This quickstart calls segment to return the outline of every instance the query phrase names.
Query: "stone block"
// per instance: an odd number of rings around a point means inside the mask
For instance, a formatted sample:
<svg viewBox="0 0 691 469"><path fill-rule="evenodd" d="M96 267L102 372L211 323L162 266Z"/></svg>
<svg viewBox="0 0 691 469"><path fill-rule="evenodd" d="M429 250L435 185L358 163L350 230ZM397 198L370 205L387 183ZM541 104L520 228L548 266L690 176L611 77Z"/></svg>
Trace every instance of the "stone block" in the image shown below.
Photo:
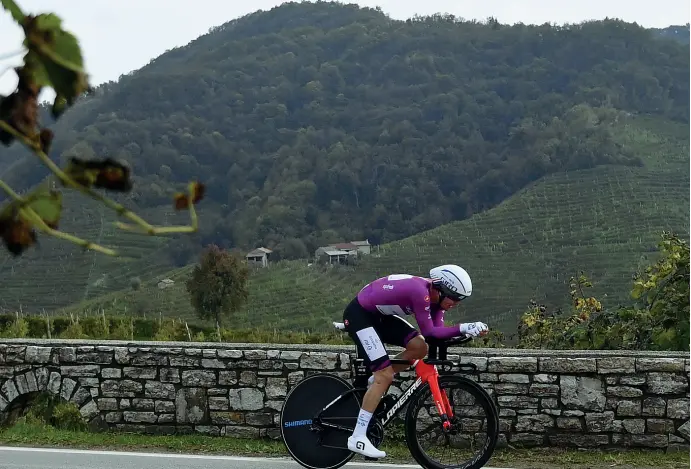
<svg viewBox="0 0 691 469"><path fill-rule="evenodd" d="M552 428L554 425L554 418L548 415L543 414L518 416L515 428L516 432L544 433L548 428Z"/></svg>
<svg viewBox="0 0 691 469"><path fill-rule="evenodd" d="M677 399L669 399L667 403L667 410L666 414L668 418L683 419L689 419L689 398L679 398Z"/></svg>
<svg viewBox="0 0 691 469"><path fill-rule="evenodd" d="M551 396L558 396L560 388L559 385L553 384L532 384L529 389L529 395L534 396L544 397Z"/></svg>
<svg viewBox="0 0 691 469"><path fill-rule="evenodd" d="M130 423L155 423L157 420L157 415L153 412L144 412L128 411L124 411L123 414L124 421Z"/></svg>
<svg viewBox="0 0 691 469"><path fill-rule="evenodd" d="M157 368L153 367L124 367L123 371L124 377L128 378L137 379L155 379L157 375Z"/></svg>
<svg viewBox="0 0 691 469"><path fill-rule="evenodd" d="M603 411L605 407L606 400L604 386L600 378L582 377L563 375L560 379L561 403L568 409Z"/></svg>
<svg viewBox="0 0 691 469"><path fill-rule="evenodd" d="M217 380L215 372L207 370L186 370L182 372L182 386L201 387L212 387L217 384Z"/></svg>
<svg viewBox="0 0 691 469"><path fill-rule="evenodd" d="M560 417L556 419L556 425L558 429L563 430L574 431L578 431L578 432L582 431L583 427L582 423L580 419L576 417Z"/></svg>
<svg viewBox="0 0 691 469"><path fill-rule="evenodd" d="M118 368L104 368L101 370L101 374L102 378L108 379L121 378L122 376L122 370Z"/></svg>
<svg viewBox="0 0 691 469"><path fill-rule="evenodd" d="M518 372L521 373L532 373L537 372L538 366L538 361L537 357L490 357L488 360L488 364L487 371L491 372L504 373Z"/></svg>
<svg viewBox="0 0 691 469"><path fill-rule="evenodd" d="M100 371L100 366L96 365L78 365L74 366L60 366L60 372L63 377L90 377L88 376L94 377L98 375Z"/></svg>
<svg viewBox="0 0 691 469"><path fill-rule="evenodd" d="M27 346L25 353L25 360L27 363L40 364L44 364L49 363L52 350L52 347L31 346Z"/></svg>
<svg viewBox="0 0 691 469"><path fill-rule="evenodd" d="M689 391L689 387L686 376L662 372L651 372L647 374L647 389L650 394L677 394Z"/></svg>
<svg viewBox="0 0 691 469"><path fill-rule="evenodd" d="M606 394L609 396L622 397L629 398L640 397L643 395L643 391L641 389L632 387L624 386L608 386Z"/></svg>
<svg viewBox="0 0 691 469"><path fill-rule="evenodd" d="M685 368L685 363L683 358L638 358L636 361L636 365L637 371L650 372L684 372Z"/></svg>
<svg viewBox="0 0 691 469"><path fill-rule="evenodd" d="M539 363L539 369L541 373L554 373L554 372L562 374L585 373L594 373L597 371L596 360L593 358L578 358L556 357L541 357Z"/></svg>
<svg viewBox="0 0 691 469"><path fill-rule="evenodd" d="M337 360L337 354L329 352L311 352L308 354L303 356L300 360L300 367L303 369L332 370L336 368Z"/></svg>
<svg viewBox="0 0 691 469"><path fill-rule="evenodd" d="M264 406L264 396L262 392L255 388L241 388L239 389L231 389L229 393L229 404L231 409L236 410L261 410Z"/></svg>
<svg viewBox="0 0 691 469"><path fill-rule="evenodd" d="M175 385L168 383L162 383L158 381L147 381L145 385L145 396L148 397L162 399L168 399L172 400L175 399Z"/></svg>
<svg viewBox="0 0 691 469"><path fill-rule="evenodd" d="M620 374L628 374L635 373L635 358L631 357L605 357L601 358L597 358L597 372L601 374L615 373Z"/></svg>
<svg viewBox="0 0 691 469"><path fill-rule="evenodd" d="M525 374L516 374L510 373L512 374L498 374L498 382L503 383L529 384L530 380L529 375Z"/></svg>
<svg viewBox="0 0 691 469"><path fill-rule="evenodd" d="M176 410L176 420L178 424L183 424L187 423L194 424L202 424L207 420L208 414L208 406L206 390L203 388L182 388L177 390L175 402Z"/></svg>

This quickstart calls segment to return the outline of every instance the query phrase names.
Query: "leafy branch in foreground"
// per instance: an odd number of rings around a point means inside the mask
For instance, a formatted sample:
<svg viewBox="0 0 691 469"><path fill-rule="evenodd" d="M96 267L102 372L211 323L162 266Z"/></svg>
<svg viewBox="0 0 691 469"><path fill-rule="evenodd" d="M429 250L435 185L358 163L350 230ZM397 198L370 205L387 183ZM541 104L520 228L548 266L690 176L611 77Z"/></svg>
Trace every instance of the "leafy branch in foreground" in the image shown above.
<svg viewBox="0 0 691 469"><path fill-rule="evenodd" d="M674 233L663 232L658 247L656 259L641 272L635 274L631 295L637 303L630 305L622 305L616 308L603 309L602 304L595 297L586 297L586 288L592 288L592 284L583 274L571 279L570 290L573 306L570 311L549 313L546 307L533 302L520 319L518 330L520 348L635 350L664 350L689 351L689 244Z"/></svg>
<svg viewBox="0 0 691 469"><path fill-rule="evenodd" d="M81 96L90 91L87 76L83 69L83 57L77 38L61 28L62 20L54 14L25 15L14 0L0 0L3 7L23 29L25 36L23 44L26 49L23 66L16 68L18 83L16 90L8 96L0 96L0 142L7 147L17 140L26 145L65 187L76 190L102 203L133 224L116 223L120 229L151 235L197 232L198 222L194 206L203 198L205 186L198 182L189 182L186 193L174 194L174 207L178 210L189 209L191 224L184 226L153 226L122 205L100 194L94 189L103 189L116 192L129 192L132 188L131 170L125 163L108 158L102 161L90 161L72 158L63 170L47 156L54 135L51 130L38 126L38 96L44 87L53 87L56 96L51 109L52 118L57 119ZM116 255L115 251L58 230L63 207L61 194L50 179L25 196L21 196L0 179L0 189L10 197L10 202L0 209L0 236L8 250L16 257L36 242L36 231L109 255Z"/></svg>

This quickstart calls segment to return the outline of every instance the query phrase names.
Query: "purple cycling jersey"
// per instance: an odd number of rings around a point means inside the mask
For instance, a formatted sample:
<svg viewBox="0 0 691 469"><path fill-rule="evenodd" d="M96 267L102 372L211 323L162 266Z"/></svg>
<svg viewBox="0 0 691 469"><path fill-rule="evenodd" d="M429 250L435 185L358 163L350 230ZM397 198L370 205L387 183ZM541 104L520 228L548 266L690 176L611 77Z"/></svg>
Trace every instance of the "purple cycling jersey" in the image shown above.
<svg viewBox="0 0 691 469"><path fill-rule="evenodd" d="M430 280L421 277L404 274L393 274L376 280L363 287L357 296L358 301L364 309L373 313L402 316L413 314L419 326L421 335L441 339L445 339L461 335L458 326L443 326L445 311L438 306L432 307L429 294Z"/></svg>

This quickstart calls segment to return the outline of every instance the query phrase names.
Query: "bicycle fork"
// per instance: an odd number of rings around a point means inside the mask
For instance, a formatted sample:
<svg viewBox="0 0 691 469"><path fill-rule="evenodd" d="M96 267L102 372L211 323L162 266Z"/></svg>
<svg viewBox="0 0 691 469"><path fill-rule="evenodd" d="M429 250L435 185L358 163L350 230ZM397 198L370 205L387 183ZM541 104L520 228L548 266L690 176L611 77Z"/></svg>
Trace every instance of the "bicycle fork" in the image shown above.
<svg viewBox="0 0 691 469"><path fill-rule="evenodd" d="M421 359L415 367L416 375L429 384L435 405L441 417L444 430L449 430L451 426L451 420L453 417L453 412L447 395L445 390L440 389L438 380L439 374L436 365L425 364Z"/></svg>

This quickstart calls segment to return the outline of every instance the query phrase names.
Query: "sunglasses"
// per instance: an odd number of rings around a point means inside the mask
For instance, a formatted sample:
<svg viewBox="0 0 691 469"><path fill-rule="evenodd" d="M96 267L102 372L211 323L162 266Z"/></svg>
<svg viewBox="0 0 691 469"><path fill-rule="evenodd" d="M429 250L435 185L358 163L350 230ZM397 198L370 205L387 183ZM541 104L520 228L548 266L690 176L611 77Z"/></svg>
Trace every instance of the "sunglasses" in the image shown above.
<svg viewBox="0 0 691 469"><path fill-rule="evenodd" d="M459 302L463 300L468 297L465 295L459 295L455 294L453 295L446 295L448 298L455 302Z"/></svg>
<svg viewBox="0 0 691 469"><path fill-rule="evenodd" d="M453 292L445 288L441 290L441 292L443 296L448 298L455 302L459 302L468 297L466 296L468 295L464 295L457 293Z"/></svg>

